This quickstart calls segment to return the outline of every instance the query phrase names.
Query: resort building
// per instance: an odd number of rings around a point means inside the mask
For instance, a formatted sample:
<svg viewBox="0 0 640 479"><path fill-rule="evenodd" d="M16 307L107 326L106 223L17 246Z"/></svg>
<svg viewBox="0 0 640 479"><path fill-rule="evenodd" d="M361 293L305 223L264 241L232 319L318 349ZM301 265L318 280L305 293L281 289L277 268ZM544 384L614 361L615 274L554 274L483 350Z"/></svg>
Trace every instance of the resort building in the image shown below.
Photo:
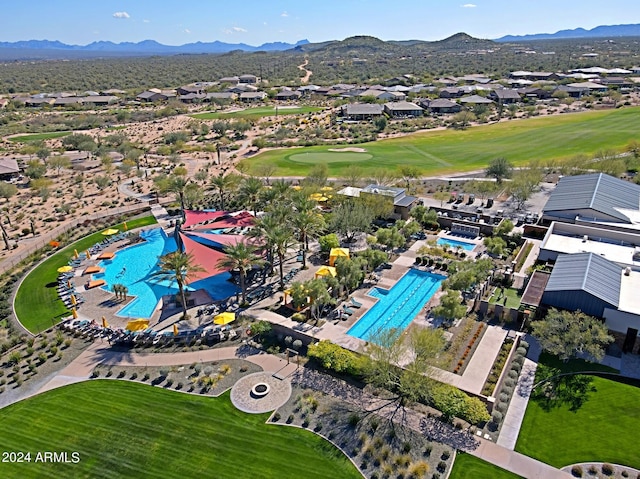
<svg viewBox="0 0 640 479"><path fill-rule="evenodd" d="M543 210L542 220L546 225L553 221L558 221L571 223L640 224L640 186L602 173L596 173L585 175L562 177L557 186L550 196Z"/></svg>
<svg viewBox="0 0 640 479"><path fill-rule="evenodd" d="M363 188L347 187L337 192L337 194L354 197L362 197L368 195L376 195L388 198L389 203L393 203L395 215L404 220L408 219L412 208L418 203L418 198L406 194L405 189L372 184Z"/></svg>
<svg viewBox="0 0 640 479"><path fill-rule="evenodd" d="M633 352L640 326L640 273L629 268L622 268L616 263L593 253L589 252L557 256L557 261L545 287L541 302L545 306L574 311L579 310L589 315L605 319L606 325L624 352Z"/></svg>

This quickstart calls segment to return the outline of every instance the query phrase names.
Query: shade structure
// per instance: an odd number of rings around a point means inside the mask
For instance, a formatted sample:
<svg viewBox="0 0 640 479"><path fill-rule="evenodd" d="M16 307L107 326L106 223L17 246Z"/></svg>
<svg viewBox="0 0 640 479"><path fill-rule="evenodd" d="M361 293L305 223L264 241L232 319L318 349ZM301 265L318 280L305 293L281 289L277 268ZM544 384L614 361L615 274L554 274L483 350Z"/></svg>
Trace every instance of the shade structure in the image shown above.
<svg viewBox="0 0 640 479"><path fill-rule="evenodd" d="M53 240L49 242L49 245L54 248L58 248L60 246L60 242Z"/></svg>
<svg viewBox="0 0 640 479"><path fill-rule="evenodd" d="M336 268L331 266L328 266L324 265L326 266L321 266L315 274L315 278L326 277L330 277L328 276L334 277L337 275Z"/></svg>
<svg viewBox="0 0 640 479"><path fill-rule="evenodd" d="M102 279L97 279L99 280L88 281L85 285L85 289L87 289L87 290L102 286L106 284L106 281Z"/></svg>
<svg viewBox="0 0 640 479"><path fill-rule="evenodd" d="M112 259L115 257L115 253L111 252L103 252L96 258L99 260L105 260Z"/></svg>
<svg viewBox="0 0 640 479"><path fill-rule="evenodd" d="M102 235L107 236L109 236L117 234L120 231L117 229L111 228L102 232Z"/></svg>
<svg viewBox="0 0 640 479"><path fill-rule="evenodd" d="M174 323L173 326L173 335L176 336L178 335L178 329L177 324Z"/></svg>
<svg viewBox="0 0 640 479"><path fill-rule="evenodd" d="M330 252L329 264L330 266L334 266L336 259L341 257L348 258L350 257L349 250L350 249L344 248L332 248Z"/></svg>
<svg viewBox="0 0 640 479"><path fill-rule="evenodd" d="M102 318L102 324L103 328L107 328L109 325L105 317L103 315Z"/></svg>
<svg viewBox="0 0 640 479"><path fill-rule="evenodd" d="M225 325L235 321L236 318L235 313L231 312L224 312L215 316L213 322L216 324L221 325Z"/></svg>
<svg viewBox="0 0 640 479"><path fill-rule="evenodd" d="M141 331L147 329L149 326L149 320L141 319L137 319L135 320L129 321L126 326L125 329L131 331Z"/></svg>
<svg viewBox="0 0 640 479"><path fill-rule="evenodd" d="M90 274L95 274L104 272L103 268L101 268L97 266L89 266L83 271L83 275Z"/></svg>
<svg viewBox="0 0 640 479"><path fill-rule="evenodd" d="M227 255L201 244L180 232L180 238L184 247L185 252L192 255L194 259L194 263L203 267L204 271L196 272L191 275L190 280L193 282L219 274L228 271L228 269L219 267L218 263L222 258L226 258Z"/></svg>
<svg viewBox="0 0 640 479"><path fill-rule="evenodd" d="M73 271L73 267L68 265L66 265L58 268L57 271L60 273L65 273Z"/></svg>

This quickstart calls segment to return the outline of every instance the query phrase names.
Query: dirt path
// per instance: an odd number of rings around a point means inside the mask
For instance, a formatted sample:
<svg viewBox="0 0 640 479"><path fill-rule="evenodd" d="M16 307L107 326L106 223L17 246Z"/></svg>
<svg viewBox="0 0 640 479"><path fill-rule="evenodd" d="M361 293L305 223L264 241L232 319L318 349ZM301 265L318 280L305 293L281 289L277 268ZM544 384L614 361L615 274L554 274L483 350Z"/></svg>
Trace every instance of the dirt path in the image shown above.
<svg viewBox="0 0 640 479"><path fill-rule="evenodd" d="M305 68L308 65L309 61L308 59L305 59L304 63L298 66L297 68L302 71L305 72L305 76L301 79L301 83L305 83L305 84L309 82L310 77L313 73L312 71Z"/></svg>

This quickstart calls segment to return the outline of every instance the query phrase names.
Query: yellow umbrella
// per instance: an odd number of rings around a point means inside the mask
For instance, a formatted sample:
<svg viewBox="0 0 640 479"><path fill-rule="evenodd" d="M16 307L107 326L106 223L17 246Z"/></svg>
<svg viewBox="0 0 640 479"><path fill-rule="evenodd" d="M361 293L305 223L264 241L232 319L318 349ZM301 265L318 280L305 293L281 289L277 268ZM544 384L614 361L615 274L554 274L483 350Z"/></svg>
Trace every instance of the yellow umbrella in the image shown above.
<svg viewBox="0 0 640 479"><path fill-rule="evenodd" d="M128 322L125 328L126 329L130 331L141 331L147 329L149 326L149 320L140 319L136 319Z"/></svg>
<svg viewBox="0 0 640 479"><path fill-rule="evenodd" d="M109 325L105 317L103 315L102 318L102 324L103 328L107 328Z"/></svg>
<svg viewBox="0 0 640 479"><path fill-rule="evenodd" d="M75 296L76 295L72 295L70 296L72 305L77 305L77 300Z"/></svg>
<svg viewBox="0 0 640 479"><path fill-rule="evenodd" d="M329 186L325 186L321 188L321 191L332 191L333 189L333 187Z"/></svg>
<svg viewBox="0 0 640 479"><path fill-rule="evenodd" d="M74 256L76 260L77 258L78 260L79 256L77 249L74 249Z"/></svg>
<svg viewBox="0 0 640 479"><path fill-rule="evenodd" d="M126 232L128 229L128 227L125 221L123 224L123 228Z"/></svg>
<svg viewBox="0 0 640 479"><path fill-rule="evenodd" d="M71 288L72 287L71 282L72 281L68 280L67 283L66 282L68 288Z"/></svg>
<svg viewBox="0 0 640 479"><path fill-rule="evenodd" d="M60 273L65 273L73 271L73 267L68 265L66 265L58 268L57 271Z"/></svg>
<svg viewBox="0 0 640 479"><path fill-rule="evenodd" d="M225 325L235 321L236 317L235 318L235 313L231 312L223 312L214 317L213 323L220 325Z"/></svg>
<svg viewBox="0 0 640 479"><path fill-rule="evenodd" d="M74 307L72 310L72 315L74 319L77 319L78 318L78 314L76 309Z"/></svg>
<svg viewBox="0 0 640 479"><path fill-rule="evenodd" d="M173 332L174 336L177 336L178 334L178 329L177 324L174 323L173 326Z"/></svg>
<svg viewBox="0 0 640 479"><path fill-rule="evenodd" d="M119 230L112 228L111 228L102 232L102 235L107 236L109 236L117 234L119 231Z"/></svg>
<svg viewBox="0 0 640 479"><path fill-rule="evenodd" d="M347 248L332 248L330 251L329 265L333 267L336 260L336 259L340 257L344 257L349 258L349 249Z"/></svg>
<svg viewBox="0 0 640 479"><path fill-rule="evenodd" d="M86 250L85 253L87 259L90 259L91 256L88 250Z"/></svg>
<svg viewBox="0 0 640 479"><path fill-rule="evenodd" d="M315 274L315 278L332 276L333 277L337 276L336 268L331 266L321 266L316 272Z"/></svg>
<svg viewBox="0 0 640 479"><path fill-rule="evenodd" d="M291 188L297 191L301 190L303 188L299 185L294 185L292 186L291 187Z"/></svg>

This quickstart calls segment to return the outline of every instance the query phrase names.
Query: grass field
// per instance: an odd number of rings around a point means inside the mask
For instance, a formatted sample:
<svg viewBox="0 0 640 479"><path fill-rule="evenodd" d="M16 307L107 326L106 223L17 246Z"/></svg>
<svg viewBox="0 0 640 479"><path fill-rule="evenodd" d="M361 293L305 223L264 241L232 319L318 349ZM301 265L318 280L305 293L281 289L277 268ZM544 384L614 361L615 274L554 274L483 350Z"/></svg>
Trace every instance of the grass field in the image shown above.
<svg viewBox="0 0 640 479"><path fill-rule="evenodd" d="M636 434L640 420L640 388L593 376L591 385L596 390L582 395L574 392L576 397L582 396L585 400L573 412L569 401L554 401L549 408L546 401L541 399L533 399L529 401L516 446L517 451L557 467L561 467L576 463L593 461L615 463L640 469L640 455L638 454ZM542 368L551 367L557 372L584 370L601 370L605 368L582 362L570 362L566 366L555 359L545 355L541 359ZM536 380L542 377L537 373Z"/></svg>
<svg viewBox="0 0 640 479"><path fill-rule="evenodd" d="M448 479L517 479L521 477L468 454L462 452L458 452L451 472Z"/></svg>
<svg viewBox="0 0 640 479"><path fill-rule="evenodd" d="M163 478L296 478L362 478L348 459L328 442L311 432L291 427L264 424L268 414L252 415L240 412L231 404L228 392L219 398L194 396L123 381L95 380L54 390L0 410L0 421L5 432L2 444L3 451L32 451L32 462L23 464L0 463L0 473L6 478L77 478L81 477L102 478L144 477ZM46 464L33 462L36 451L78 452L81 460L76 464Z"/></svg>
<svg viewBox="0 0 640 479"><path fill-rule="evenodd" d="M277 113L275 107L260 107L256 108L249 108L244 110L227 113L217 112L208 112L189 115L194 118L203 120L220 119L232 119L247 118L256 119L268 116L273 116ZM303 114L316 112L322 110L322 108L316 107L305 107L279 107L277 111L278 116L285 115Z"/></svg>
<svg viewBox="0 0 640 479"><path fill-rule="evenodd" d="M502 122L497 124L474 127L463 131L445 130L415 133L407 136L354 145L365 149L366 153L330 152L329 148L342 148L343 146L318 146L302 148L269 150L244 161L248 163L250 172L253 165L271 164L277 167L275 175L288 176L303 176L318 162L327 163L330 176L343 176L353 164L368 172L378 168L396 168L402 165L412 165L417 167L426 175L482 169L495 157L504 157L516 165L524 164L532 160L552 160L569 158L577 154L592 155L602 149L620 149L625 147L631 139L637 139L640 126L640 107L570 114Z"/></svg>
<svg viewBox="0 0 640 479"><path fill-rule="evenodd" d="M56 291L57 281L57 268L66 265L73 255L76 248L80 253L105 238L100 232L96 232L59 251L41 263L26 276L18 289L14 304L14 310L17 317L23 326L33 333L37 333L50 327L60 321L62 317L70 313L58 296ZM153 215L143 218L127 221L127 228L131 229L157 223ZM113 225L113 228L121 229L123 224Z"/></svg>
<svg viewBox="0 0 640 479"><path fill-rule="evenodd" d="M72 132L67 131L63 132L56 132L33 134L17 136L9 138L9 141L16 142L25 142L46 140L50 139L59 138L70 135Z"/></svg>

